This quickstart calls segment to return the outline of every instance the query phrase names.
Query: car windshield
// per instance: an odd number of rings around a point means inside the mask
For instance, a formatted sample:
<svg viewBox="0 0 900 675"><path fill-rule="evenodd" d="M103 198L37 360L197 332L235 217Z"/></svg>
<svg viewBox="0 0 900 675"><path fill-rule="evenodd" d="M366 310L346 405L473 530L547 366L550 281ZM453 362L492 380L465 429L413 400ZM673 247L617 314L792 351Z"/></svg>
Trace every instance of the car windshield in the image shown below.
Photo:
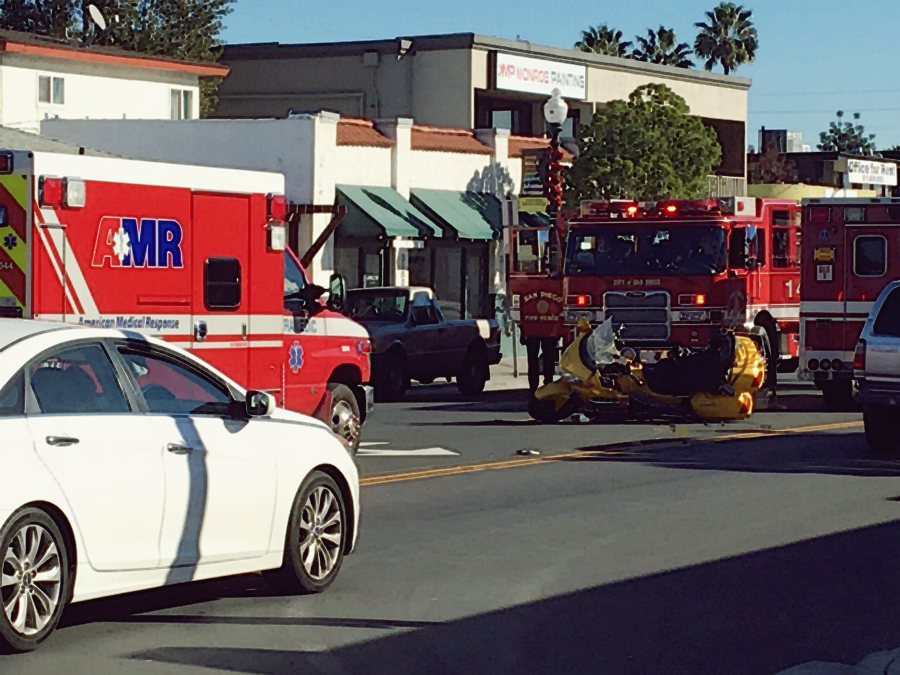
<svg viewBox="0 0 900 675"><path fill-rule="evenodd" d="M705 275L725 272L727 263L726 235L723 227L715 225L669 225L626 227L607 226L592 228L580 228L569 235L566 254L566 273L572 275Z"/></svg>
<svg viewBox="0 0 900 675"><path fill-rule="evenodd" d="M408 302L408 292L404 290L352 290L347 293L346 310L349 316L360 321L405 321Z"/></svg>

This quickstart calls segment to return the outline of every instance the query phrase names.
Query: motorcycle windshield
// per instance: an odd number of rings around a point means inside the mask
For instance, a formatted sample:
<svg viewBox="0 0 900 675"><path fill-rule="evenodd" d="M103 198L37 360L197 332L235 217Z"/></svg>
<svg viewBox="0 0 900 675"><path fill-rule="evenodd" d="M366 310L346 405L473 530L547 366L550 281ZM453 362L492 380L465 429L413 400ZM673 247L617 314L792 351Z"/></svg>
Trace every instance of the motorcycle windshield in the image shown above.
<svg viewBox="0 0 900 675"><path fill-rule="evenodd" d="M615 337L612 325L612 318L606 320L590 333L584 340L584 353L587 367L596 370L604 365L612 363L617 360L618 354L615 344Z"/></svg>
<svg viewBox="0 0 900 675"><path fill-rule="evenodd" d="M727 265L726 229L720 225L702 224L666 224L633 226L610 225L580 228L571 232L567 242L565 271L567 275L597 276L602 275L630 276L653 275L711 275L725 272Z"/></svg>

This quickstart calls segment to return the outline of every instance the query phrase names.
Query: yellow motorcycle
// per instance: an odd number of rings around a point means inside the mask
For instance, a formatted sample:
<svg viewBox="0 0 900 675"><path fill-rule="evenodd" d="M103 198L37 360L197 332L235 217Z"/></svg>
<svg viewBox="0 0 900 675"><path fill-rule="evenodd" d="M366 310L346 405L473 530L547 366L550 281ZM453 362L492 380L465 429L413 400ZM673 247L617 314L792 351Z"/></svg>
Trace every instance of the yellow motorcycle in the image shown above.
<svg viewBox="0 0 900 675"><path fill-rule="evenodd" d="M609 320L594 330L584 318L576 327L576 338L563 353L560 362L561 377L537 390L529 406L529 413L534 419L546 423L558 422L579 413L593 420L608 418L726 421L748 419L754 412L755 393L765 384L767 362L753 335L712 331L708 348L697 350L674 346L666 357L654 364L642 364L633 349L619 350Z"/></svg>

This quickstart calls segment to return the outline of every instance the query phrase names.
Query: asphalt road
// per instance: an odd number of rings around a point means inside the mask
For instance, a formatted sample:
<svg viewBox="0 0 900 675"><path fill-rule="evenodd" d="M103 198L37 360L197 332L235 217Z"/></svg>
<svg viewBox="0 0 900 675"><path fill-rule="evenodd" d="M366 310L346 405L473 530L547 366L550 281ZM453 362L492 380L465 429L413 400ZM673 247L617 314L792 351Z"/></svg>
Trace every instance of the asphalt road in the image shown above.
<svg viewBox="0 0 900 675"><path fill-rule="evenodd" d="M762 413L738 429L690 428L682 435L668 427L580 425L541 427L525 423L511 395L496 395L478 403L438 400L425 391L380 413L369 430L392 448L443 447L460 455L425 457L369 456L360 461L372 484L363 488L364 519L359 551L348 558L336 584L321 596L275 597L256 575L74 605L57 634L34 655L0 658L0 672L20 675L248 673L252 675L420 673L479 675L557 673L771 674L812 661L852 664L876 651L900 647L900 614L892 609L900 593L900 458L874 456L866 447L856 413L790 412L808 404L801 390L792 410ZM377 477L388 470L509 458L524 443L547 452L592 449L526 465L397 482ZM644 437L663 441L609 448L605 441ZM404 432L402 423L414 411L420 424ZM815 424L819 430L777 432Z"/></svg>

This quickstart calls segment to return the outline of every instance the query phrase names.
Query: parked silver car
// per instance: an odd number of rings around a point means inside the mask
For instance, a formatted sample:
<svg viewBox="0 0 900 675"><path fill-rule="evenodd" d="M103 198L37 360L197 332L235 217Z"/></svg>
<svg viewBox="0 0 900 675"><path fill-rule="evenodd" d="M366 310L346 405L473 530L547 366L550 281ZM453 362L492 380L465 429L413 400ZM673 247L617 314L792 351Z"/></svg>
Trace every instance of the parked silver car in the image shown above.
<svg viewBox="0 0 900 675"><path fill-rule="evenodd" d="M900 445L900 436L897 432L897 417L900 412L900 281L893 281L885 287L874 304L858 341L853 364L857 400L863 406L865 431L868 443L874 450L883 451L896 450Z"/></svg>

